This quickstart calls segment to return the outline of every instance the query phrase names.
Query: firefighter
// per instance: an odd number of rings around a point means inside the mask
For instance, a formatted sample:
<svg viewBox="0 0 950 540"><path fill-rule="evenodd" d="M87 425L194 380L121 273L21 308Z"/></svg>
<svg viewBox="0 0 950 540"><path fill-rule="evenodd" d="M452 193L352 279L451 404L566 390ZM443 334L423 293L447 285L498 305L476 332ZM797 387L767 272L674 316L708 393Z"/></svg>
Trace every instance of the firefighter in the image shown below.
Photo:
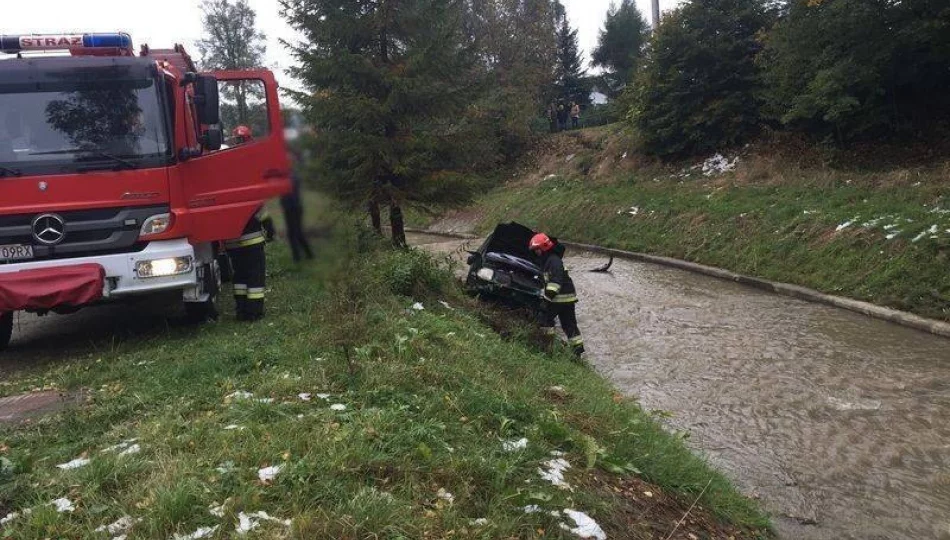
<svg viewBox="0 0 950 540"><path fill-rule="evenodd" d="M245 125L239 125L232 130L232 137L235 145L245 144L252 141L253 137L251 129Z"/></svg>
<svg viewBox="0 0 950 540"><path fill-rule="evenodd" d="M225 245L233 267L233 292L235 300L236 314L238 320L251 322L261 319L264 315L265 277L266 264L265 251L265 231L258 211L250 220L239 238L227 241Z"/></svg>
<svg viewBox="0 0 950 540"><path fill-rule="evenodd" d="M574 284L565 267L562 259L555 250L556 243L544 233L537 233L530 239L529 249L538 257L544 280L544 286L542 304L539 310L539 320L542 331L549 336L555 336L555 321L559 320L574 354L579 357L584 353L584 343L578 326L576 314L576 304L578 300Z"/></svg>

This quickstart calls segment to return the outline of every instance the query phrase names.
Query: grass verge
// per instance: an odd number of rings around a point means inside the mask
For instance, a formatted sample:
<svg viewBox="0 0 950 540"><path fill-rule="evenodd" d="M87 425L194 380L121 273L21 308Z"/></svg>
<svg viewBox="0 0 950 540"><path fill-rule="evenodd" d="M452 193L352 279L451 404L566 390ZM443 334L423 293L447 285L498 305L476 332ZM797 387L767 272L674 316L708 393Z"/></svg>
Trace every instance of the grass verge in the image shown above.
<svg viewBox="0 0 950 540"><path fill-rule="evenodd" d="M196 329L174 328L17 375L0 389L4 395L32 388L87 389L85 405L19 426L0 426L0 517L2 538L163 538L232 537L244 531L257 538L577 538L560 524L575 525L562 511L575 508L598 520L612 539L665 537L700 492L699 505L677 530L677 539L693 532L703 537L765 537L767 522L758 509L634 404L621 399L600 377L565 354L544 355L520 337L517 323L505 339L492 332L454 285L449 273L424 253L381 250L366 234L350 234L321 244L319 262L295 267L283 247L272 245L267 320L250 326L228 318ZM539 476L554 451L570 464L562 489ZM81 466L64 470L57 466L72 462Z"/></svg>

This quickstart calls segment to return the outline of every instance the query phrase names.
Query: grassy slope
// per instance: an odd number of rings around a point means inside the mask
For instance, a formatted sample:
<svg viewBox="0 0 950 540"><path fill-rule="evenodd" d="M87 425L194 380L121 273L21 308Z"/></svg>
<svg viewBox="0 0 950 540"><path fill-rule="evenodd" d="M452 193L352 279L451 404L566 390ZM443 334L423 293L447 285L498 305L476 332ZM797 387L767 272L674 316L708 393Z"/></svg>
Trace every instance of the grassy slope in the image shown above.
<svg viewBox="0 0 950 540"><path fill-rule="evenodd" d="M239 511L261 511L291 521L293 538L570 537L548 513L525 514L520 507L534 503L546 510L578 507L599 520L614 538L639 538L637 528L614 518L618 501L614 494L590 488L587 463L602 471L642 471L642 476L687 502L711 481L701 504L742 525L761 528L766 522L753 505L635 406L617 398L600 376L562 356L552 358L515 339L503 340L463 307L467 301L425 255L382 253L354 256L353 241L321 248L321 262L300 268L289 263L285 248L273 246L267 321L248 326L227 319L196 329L181 328L103 349L102 353L62 359L49 368L20 375L0 388L3 395L49 384L61 389L90 389L87 405L19 428L0 427L0 514L30 507L35 511L0 528L1 538L97 537L93 530L126 514L141 519L129 538L164 538L205 526L219 526L218 537L232 536ZM537 469L558 448L575 467L567 474L576 491L559 490L539 479ZM123 456L101 450L137 437L141 452ZM77 506L73 513L58 513L43 503L66 496ZM255 532L261 537L285 537L287 528L266 522ZM271 485L258 481L258 468L284 466ZM501 440L528 438L525 451L504 452ZM55 465L88 455L90 465L63 472ZM212 516L208 507L224 503L224 518ZM455 495L452 504L436 496L441 488ZM254 399L229 398L235 391L253 392ZM416 299L425 303L425 311L407 309ZM548 393L551 385L563 385L566 395ZM636 518L645 523L652 519L650 509ZM299 399L299 393L313 393L312 402ZM329 404L344 404L345 411L332 411ZM472 525L476 518L487 518L487 525ZM455 309L444 308L436 301L447 300ZM315 394L332 394L326 402Z"/></svg>
<svg viewBox="0 0 950 540"><path fill-rule="evenodd" d="M616 136L604 130L563 136L558 151L544 158L541 173L533 171L534 181L517 181L484 197L478 204L481 231L500 221L515 219L577 241L682 258L774 280L794 283L950 321L950 273L946 272L950 247L950 167L944 164L870 172L801 166L783 159L743 158L735 173L708 178L699 170L659 167L654 164L624 167L620 158L623 148L609 142ZM573 137L585 144L564 144ZM576 153L568 164L566 155Z"/></svg>

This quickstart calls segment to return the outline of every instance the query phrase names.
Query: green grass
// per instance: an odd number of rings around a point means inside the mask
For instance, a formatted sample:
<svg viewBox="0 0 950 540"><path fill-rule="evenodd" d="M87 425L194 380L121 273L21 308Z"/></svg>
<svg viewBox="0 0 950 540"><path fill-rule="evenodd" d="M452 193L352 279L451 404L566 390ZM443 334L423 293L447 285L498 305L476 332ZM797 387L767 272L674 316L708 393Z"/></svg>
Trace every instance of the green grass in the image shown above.
<svg viewBox="0 0 950 540"><path fill-rule="evenodd" d="M583 487L591 471L620 476L638 474L689 502L711 481L701 503L722 518L761 531L768 523L759 510L633 403L618 399L606 381L562 351L547 355L528 343L529 330L514 322L506 340L490 330L442 268L422 253L378 250L365 235L348 234L332 243L322 242L318 263L294 267L284 247L272 245L267 319L249 326L229 318L195 329L177 328L116 344L97 353L65 357L50 366L20 374L0 389L5 395L23 388L50 386L66 390L89 389L88 404L18 427L0 425L0 516L32 507L33 513L0 526L0 538L108 538L94 530L127 515L139 520L128 538L164 538L218 525L215 538L233 537L239 513L263 511L292 525L264 522L252 534L265 538L432 538L570 537L547 512L527 514L521 508L534 503L549 511L575 507L606 521L616 503L614 496ZM576 491L560 490L541 480L536 469L555 450L563 451L574 466L567 475ZM134 438L141 451L127 455L102 450ZM524 451L504 452L501 441L526 437L530 442ZM83 455L91 459L90 465L65 472L55 466ZM72 513L59 513L46 503L65 496L76 506ZM258 480L259 468L282 466L272 483ZM560 384L567 394L554 400L547 389ZM440 488L454 495L452 503L438 497ZM208 508L221 505L224 518L212 515ZM234 392L251 392L253 399L240 399ZM417 300L425 310L409 309ZM310 402L297 395L313 394Z"/></svg>
<svg viewBox="0 0 950 540"><path fill-rule="evenodd" d="M793 283L950 321L950 272L946 272L950 251L950 204L946 169L936 168L882 172L815 170L752 163L740 165L739 173L705 179L699 170L681 172L652 168L593 181L574 169L536 185L514 185L494 190L478 202L483 233L500 221L516 220L574 241L681 258L773 280Z"/></svg>

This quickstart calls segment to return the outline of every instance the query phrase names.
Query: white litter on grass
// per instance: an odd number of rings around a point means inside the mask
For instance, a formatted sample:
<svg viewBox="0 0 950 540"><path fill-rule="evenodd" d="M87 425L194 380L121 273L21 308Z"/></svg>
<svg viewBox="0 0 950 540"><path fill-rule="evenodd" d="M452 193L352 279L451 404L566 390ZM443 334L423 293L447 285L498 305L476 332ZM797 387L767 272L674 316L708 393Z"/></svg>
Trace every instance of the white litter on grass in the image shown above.
<svg viewBox="0 0 950 540"><path fill-rule="evenodd" d="M640 208L636 206L632 206L627 212L630 216L635 216L639 214L640 210Z"/></svg>
<svg viewBox="0 0 950 540"><path fill-rule="evenodd" d="M888 240L892 240L893 239L899 235L901 231L897 230L886 235L886 239Z"/></svg>
<svg viewBox="0 0 950 540"><path fill-rule="evenodd" d="M576 154L572 154L568 156L567 155L566 162L571 162L576 156Z"/></svg>
<svg viewBox="0 0 950 540"><path fill-rule="evenodd" d="M300 393L299 395L298 393L298 398L303 401L311 401L312 397L312 394L308 393Z"/></svg>
<svg viewBox="0 0 950 540"><path fill-rule="evenodd" d="M547 181L558 177L557 176L556 174L549 174L542 180Z"/></svg>
<svg viewBox="0 0 950 540"><path fill-rule="evenodd" d="M503 441L503 449L507 452L513 452L519 450L526 449L528 442L528 438L522 438L518 440Z"/></svg>
<svg viewBox="0 0 950 540"><path fill-rule="evenodd" d="M292 524L290 520L281 520L273 517L263 511L257 511L259 512L247 514L241 511L238 516L239 523L235 531L238 535L245 535L260 526L261 522L266 521L278 523L288 527Z"/></svg>
<svg viewBox="0 0 950 540"><path fill-rule="evenodd" d="M213 505L209 508L209 514L215 517L222 518L225 516L225 503L217 506Z"/></svg>
<svg viewBox="0 0 950 540"><path fill-rule="evenodd" d="M576 527L572 528L562 523L561 528L574 534L581 538L599 540L606 540L607 536L600 526L589 516L586 513L569 509L565 509L563 513L575 522Z"/></svg>
<svg viewBox="0 0 950 540"><path fill-rule="evenodd" d="M198 540L210 537L216 533L219 528L220 527L216 525L212 527L201 527L192 533L185 535L174 534L173 540Z"/></svg>
<svg viewBox="0 0 950 540"><path fill-rule="evenodd" d="M736 168L739 158L735 157L731 162L721 154L718 153L704 161L702 165L702 169L704 176L710 176L717 175L732 171Z"/></svg>
<svg viewBox="0 0 950 540"><path fill-rule="evenodd" d="M7 514L4 518L0 518L0 527L15 520L22 516L24 517L28 516L32 513L32 509L26 509L21 512L12 512Z"/></svg>
<svg viewBox="0 0 950 540"><path fill-rule="evenodd" d="M253 398L253 393L241 390L242 391L236 391L226 396L226 398L233 399L239 399L244 400Z"/></svg>
<svg viewBox="0 0 950 540"><path fill-rule="evenodd" d="M224 427L223 429L228 431L235 430L242 430L247 429L243 426L242 426L235 424L231 424L229 425Z"/></svg>
<svg viewBox="0 0 950 540"><path fill-rule="evenodd" d="M337 403L330 406L330 409L336 411L345 411L347 407L346 406L345 404L341 404Z"/></svg>
<svg viewBox="0 0 950 540"><path fill-rule="evenodd" d="M61 498L53 501L49 503L49 506L55 506L58 513L70 513L74 511L75 507L71 501L67 498Z"/></svg>
<svg viewBox="0 0 950 540"><path fill-rule="evenodd" d="M628 153L625 152L622 156L621 158L622 160L627 158L628 154Z"/></svg>
<svg viewBox="0 0 950 540"><path fill-rule="evenodd" d="M112 453L127 449L127 448L139 440L136 438L132 438L134 439L129 439L120 443L106 448L100 451L102 453Z"/></svg>
<svg viewBox="0 0 950 540"><path fill-rule="evenodd" d="M522 508L525 514L530 514L539 513L541 512L541 508L537 505L528 505Z"/></svg>
<svg viewBox="0 0 950 540"><path fill-rule="evenodd" d="M76 458L66 463L60 464L55 467L64 470L68 470L77 469L85 466L92 462L87 458Z"/></svg>
<svg viewBox="0 0 950 540"><path fill-rule="evenodd" d="M133 518L127 515L120 518L111 524L98 527L95 532L107 532L112 535L124 535L130 531L134 526L136 524L142 521L141 518Z"/></svg>
<svg viewBox="0 0 950 540"><path fill-rule="evenodd" d="M569 462L562 458L557 458L547 461L543 465L546 469L539 468L538 471L542 479L546 480L557 487L564 489L573 489L564 479L564 472L571 467Z"/></svg>
<svg viewBox="0 0 950 540"><path fill-rule="evenodd" d="M930 235L934 235L938 233L938 228L936 224L934 224L927 230L923 231L916 236L913 240L911 241L915 243L920 240L924 237Z"/></svg>
<svg viewBox="0 0 950 540"><path fill-rule="evenodd" d="M445 308L449 310L454 310L454 308L446 302L444 301L439 301L440 306L441 305Z"/></svg>
<svg viewBox="0 0 950 540"><path fill-rule="evenodd" d="M839 232L853 225L855 221L856 220L851 220L840 224L836 227L836 232Z"/></svg>
<svg viewBox="0 0 950 540"><path fill-rule="evenodd" d="M472 526L475 526L480 527L485 526L488 524L488 520L485 518L480 518L473 520L470 522Z"/></svg>
<svg viewBox="0 0 950 540"><path fill-rule="evenodd" d="M438 498L447 502L450 504L454 503L454 495L443 488L440 488L436 495Z"/></svg>
<svg viewBox="0 0 950 540"><path fill-rule="evenodd" d="M281 471L283 469L283 465L277 465L275 466L271 466L259 469L258 474L259 479L263 483L267 483L272 482Z"/></svg>
<svg viewBox="0 0 950 540"><path fill-rule="evenodd" d="M321 393L319 393L315 396L323 400L328 400L331 396L331 394Z"/></svg>
<svg viewBox="0 0 950 540"><path fill-rule="evenodd" d="M259 403L266 404L271 404L275 401L274 398L262 398L255 400Z"/></svg>
<svg viewBox="0 0 950 540"><path fill-rule="evenodd" d="M411 308L416 311L421 311L425 310L425 308L423 304L419 302L417 302L413 304Z"/></svg>
<svg viewBox="0 0 950 540"><path fill-rule="evenodd" d="M121 456L125 456L137 454L141 451L141 446L138 444L134 444L123 450L117 455Z"/></svg>
<svg viewBox="0 0 950 540"><path fill-rule="evenodd" d="M817 211L813 210L804 210L803 213L803 215L809 215L817 213Z"/></svg>

